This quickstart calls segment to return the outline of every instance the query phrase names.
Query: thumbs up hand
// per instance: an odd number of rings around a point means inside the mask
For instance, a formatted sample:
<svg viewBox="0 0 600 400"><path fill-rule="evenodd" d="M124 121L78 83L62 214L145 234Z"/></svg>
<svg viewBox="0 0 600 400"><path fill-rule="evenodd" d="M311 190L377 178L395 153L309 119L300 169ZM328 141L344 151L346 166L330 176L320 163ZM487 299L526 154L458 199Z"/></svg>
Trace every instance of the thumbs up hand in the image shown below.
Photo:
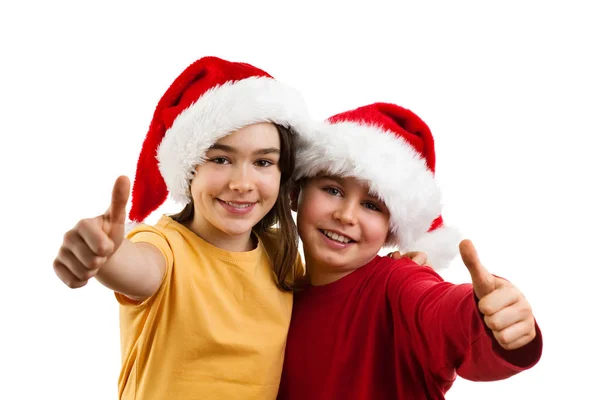
<svg viewBox="0 0 600 400"><path fill-rule="evenodd" d="M111 204L105 213L96 217L80 220L75 227L64 235L63 243L53 264L56 275L69 287L76 288L84 286L90 278L94 277L111 256L115 253L123 241L126 215L126 206L129 196L130 182L127 177L121 176L116 181L113 188Z"/></svg>
<svg viewBox="0 0 600 400"><path fill-rule="evenodd" d="M513 350L524 346L533 340L536 336L535 323L531 307L522 293L513 285L509 282L493 275L483 266L471 241L463 240L459 246L462 259L471 276L474 292L479 300L479 310L484 316L484 321L486 325L492 332L496 340L504 349Z"/></svg>

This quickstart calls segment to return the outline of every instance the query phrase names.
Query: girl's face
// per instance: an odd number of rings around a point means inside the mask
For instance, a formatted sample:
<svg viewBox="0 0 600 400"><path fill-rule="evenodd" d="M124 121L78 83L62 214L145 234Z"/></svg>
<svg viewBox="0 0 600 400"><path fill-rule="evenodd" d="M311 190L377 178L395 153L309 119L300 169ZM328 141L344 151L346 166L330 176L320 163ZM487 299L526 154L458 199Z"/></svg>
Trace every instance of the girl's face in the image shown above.
<svg viewBox="0 0 600 400"><path fill-rule="evenodd" d="M383 202L370 195L366 184L352 177L322 176L308 179L302 187L297 200L297 223L305 254L307 269L312 283L316 285L332 282L346 275L367 263L375 257L385 242L388 234L390 214Z"/></svg>
<svg viewBox="0 0 600 400"><path fill-rule="evenodd" d="M191 229L213 245L232 251L245 251L251 248L250 234L253 227L269 212L276 202L279 191L281 173L278 165L280 154L280 142L277 128L272 123L257 123L240 129L219 140L206 152L206 162L196 168L194 177L191 183L191 193L194 205L194 218L191 224Z"/></svg>

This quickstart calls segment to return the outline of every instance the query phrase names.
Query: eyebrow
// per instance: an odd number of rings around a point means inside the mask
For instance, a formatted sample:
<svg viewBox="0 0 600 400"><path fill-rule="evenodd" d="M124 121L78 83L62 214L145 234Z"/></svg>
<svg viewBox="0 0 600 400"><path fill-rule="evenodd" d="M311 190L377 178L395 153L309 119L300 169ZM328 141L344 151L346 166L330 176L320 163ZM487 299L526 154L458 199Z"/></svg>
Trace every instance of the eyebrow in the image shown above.
<svg viewBox="0 0 600 400"><path fill-rule="evenodd" d="M343 179L341 177L328 175L320 175L316 177L319 180L332 180L336 182L341 185L343 183Z"/></svg>
<svg viewBox="0 0 600 400"><path fill-rule="evenodd" d="M238 153L238 150L234 147L226 145L218 144L214 144L207 150L221 150L230 153ZM267 147L269 148L264 148L255 150L253 153L254 155L279 154L280 154L280 150L278 148L274 147Z"/></svg>

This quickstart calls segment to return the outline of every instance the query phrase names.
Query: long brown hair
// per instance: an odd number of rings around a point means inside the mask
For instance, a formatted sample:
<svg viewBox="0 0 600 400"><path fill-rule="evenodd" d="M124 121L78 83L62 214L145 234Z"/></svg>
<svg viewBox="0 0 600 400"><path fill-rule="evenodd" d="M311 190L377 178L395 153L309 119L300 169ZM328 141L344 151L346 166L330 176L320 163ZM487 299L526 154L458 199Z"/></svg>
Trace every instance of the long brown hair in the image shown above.
<svg viewBox="0 0 600 400"><path fill-rule="evenodd" d="M281 172L279 193L274 206L252 229L262 239L268 249L278 286L283 290L292 291L295 287L294 282L297 272L295 268L298 257L298 244L299 240L297 228L293 220L290 203L290 195L293 188L293 182L292 177L295 166L296 152L296 145L295 134L291 129L275 124L279 135L280 143L280 156L278 166ZM172 219L182 224L192 220L194 216L194 209L193 202L190 202L178 213L171 216Z"/></svg>

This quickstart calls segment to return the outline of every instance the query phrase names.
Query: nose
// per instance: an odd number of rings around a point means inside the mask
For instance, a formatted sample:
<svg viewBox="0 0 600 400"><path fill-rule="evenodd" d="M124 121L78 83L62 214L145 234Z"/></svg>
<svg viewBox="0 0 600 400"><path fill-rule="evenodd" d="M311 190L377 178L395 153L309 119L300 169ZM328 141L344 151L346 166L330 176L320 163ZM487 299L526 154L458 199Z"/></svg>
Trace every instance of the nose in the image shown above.
<svg viewBox="0 0 600 400"><path fill-rule="evenodd" d="M340 207L335 210L333 214L333 218L339 221L343 224L348 225L357 225L357 217L356 206L350 202L344 202Z"/></svg>
<svg viewBox="0 0 600 400"><path fill-rule="evenodd" d="M252 173L247 166L243 165L238 165L232 169L232 172L230 177L229 188L234 191L242 193L248 192L253 190L255 186L254 181L252 177Z"/></svg>

